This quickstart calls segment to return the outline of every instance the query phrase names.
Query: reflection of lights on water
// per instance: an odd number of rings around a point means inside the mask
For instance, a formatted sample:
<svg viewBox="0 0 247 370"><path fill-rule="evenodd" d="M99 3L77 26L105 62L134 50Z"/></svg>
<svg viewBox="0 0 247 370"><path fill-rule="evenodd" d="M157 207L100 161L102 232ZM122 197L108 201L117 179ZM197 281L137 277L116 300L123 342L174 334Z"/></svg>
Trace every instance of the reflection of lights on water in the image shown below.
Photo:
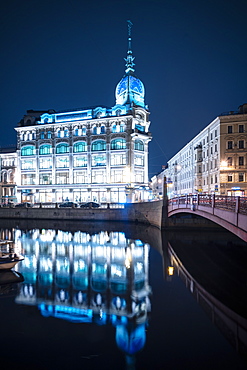
<svg viewBox="0 0 247 370"><path fill-rule="evenodd" d="M125 264L126 268L129 269L131 265L132 260L132 256L130 248L129 247L126 249L126 253Z"/></svg>

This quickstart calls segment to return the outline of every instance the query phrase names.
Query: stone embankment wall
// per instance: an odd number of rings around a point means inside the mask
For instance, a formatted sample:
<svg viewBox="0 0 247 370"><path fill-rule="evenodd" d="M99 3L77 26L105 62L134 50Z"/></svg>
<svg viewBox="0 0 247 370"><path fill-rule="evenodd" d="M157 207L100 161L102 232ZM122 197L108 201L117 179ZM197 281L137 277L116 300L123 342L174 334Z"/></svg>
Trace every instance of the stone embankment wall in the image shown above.
<svg viewBox="0 0 247 370"><path fill-rule="evenodd" d="M24 219L31 220L29 219L45 220L49 219L56 220L101 221L116 221L142 223L152 225L161 228L162 206L162 201L155 201L153 202L148 202L125 204L123 208L100 208L96 209L70 208L0 208L0 219Z"/></svg>

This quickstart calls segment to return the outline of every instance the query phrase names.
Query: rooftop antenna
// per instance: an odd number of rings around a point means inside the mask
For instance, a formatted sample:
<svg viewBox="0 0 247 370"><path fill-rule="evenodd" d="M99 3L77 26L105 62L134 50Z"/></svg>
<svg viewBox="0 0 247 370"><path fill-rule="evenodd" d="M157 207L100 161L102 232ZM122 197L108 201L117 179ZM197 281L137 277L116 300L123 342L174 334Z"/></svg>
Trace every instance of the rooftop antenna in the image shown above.
<svg viewBox="0 0 247 370"><path fill-rule="evenodd" d="M127 21L128 25L128 47L127 58L125 59L126 63L126 67L127 67L125 71L127 73L133 73L134 71L134 59L136 59L132 56L131 43L131 31L133 24L130 20Z"/></svg>

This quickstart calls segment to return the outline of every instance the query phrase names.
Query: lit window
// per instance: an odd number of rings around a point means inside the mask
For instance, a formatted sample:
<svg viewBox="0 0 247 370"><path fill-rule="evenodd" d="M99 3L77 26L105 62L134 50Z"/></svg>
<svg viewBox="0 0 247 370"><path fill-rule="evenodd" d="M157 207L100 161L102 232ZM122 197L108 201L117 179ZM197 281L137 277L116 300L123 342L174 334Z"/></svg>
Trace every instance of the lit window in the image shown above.
<svg viewBox="0 0 247 370"><path fill-rule="evenodd" d="M31 160L22 160L21 165L21 169L28 170L30 170L35 169L35 165L34 160L30 159Z"/></svg>
<svg viewBox="0 0 247 370"><path fill-rule="evenodd" d="M40 134L40 139L44 139L45 137L45 133L42 131Z"/></svg>
<svg viewBox="0 0 247 370"><path fill-rule="evenodd" d="M119 139L115 139L111 141L111 150L117 150L126 149L126 140L121 138L117 138Z"/></svg>
<svg viewBox="0 0 247 370"><path fill-rule="evenodd" d="M22 148L21 149L21 155L23 156L27 156L34 155L35 153L35 147L33 146L26 146Z"/></svg>
<svg viewBox="0 0 247 370"><path fill-rule="evenodd" d="M50 139L51 139L51 135L52 137L51 132L52 131L48 131L47 134L47 138Z"/></svg>
<svg viewBox="0 0 247 370"><path fill-rule="evenodd" d="M40 158L39 163L39 168L42 169L47 169L52 168L52 159L50 158Z"/></svg>
<svg viewBox="0 0 247 370"><path fill-rule="evenodd" d="M142 172L136 172L135 175L135 182L138 183L143 183L144 181L144 173Z"/></svg>
<svg viewBox="0 0 247 370"><path fill-rule="evenodd" d="M123 183L124 181L124 174L123 170L112 170L111 173L111 182L114 183Z"/></svg>
<svg viewBox="0 0 247 370"><path fill-rule="evenodd" d="M87 157L85 156L77 156L79 157L74 157L74 167L86 167L87 165Z"/></svg>
<svg viewBox="0 0 247 370"><path fill-rule="evenodd" d="M92 150L93 151L101 151L106 150L106 142L103 140L98 140L92 143L91 151Z"/></svg>
<svg viewBox="0 0 247 370"><path fill-rule="evenodd" d="M69 136L69 132L68 129L65 129L64 132L64 137L68 137Z"/></svg>
<svg viewBox="0 0 247 370"><path fill-rule="evenodd" d="M105 166L106 164L106 154L103 154L99 155L93 155L92 158L92 167L99 166Z"/></svg>
<svg viewBox="0 0 247 370"><path fill-rule="evenodd" d="M121 165L125 165L126 163L126 157L125 153L123 154L111 154L111 164L112 166Z"/></svg>
<svg viewBox="0 0 247 370"><path fill-rule="evenodd" d="M87 151L87 146L85 142L78 142L74 144L73 149L74 153L85 152Z"/></svg>
<svg viewBox="0 0 247 370"><path fill-rule="evenodd" d="M69 182L69 173L67 172L63 172L61 173L56 173L56 184L68 184Z"/></svg>
<svg viewBox="0 0 247 370"><path fill-rule="evenodd" d="M56 167L59 168L68 168L69 166L69 158L67 157L57 157L56 160Z"/></svg>
<svg viewBox="0 0 247 370"><path fill-rule="evenodd" d="M47 155L52 154L52 146L48 144L43 144L45 145L41 145L39 149L39 154L42 155Z"/></svg>
<svg viewBox="0 0 247 370"><path fill-rule="evenodd" d="M144 156L140 155L135 155L134 160L134 164L137 166L144 166Z"/></svg>
<svg viewBox="0 0 247 370"><path fill-rule="evenodd" d="M74 183L78 184L81 183L87 183L87 175L86 171L84 171L76 172L78 171L74 172Z"/></svg>
<svg viewBox="0 0 247 370"><path fill-rule="evenodd" d="M92 173L92 183L105 183L106 181L106 173L105 171L93 170Z"/></svg>
<svg viewBox="0 0 247 370"><path fill-rule="evenodd" d="M62 144L58 144L56 147L56 153L59 154L65 153L69 153L69 145L66 143L60 143Z"/></svg>
<svg viewBox="0 0 247 370"><path fill-rule="evenodd" d="M134 150L135 148L135 150L144 151L144 145L142 141L140 140L135 140Z"/></svg>
<svg viewBox="0 0 247 370"><path fill-rule="evenodd" d="M40 174L39 181L40 184L43 185L47 185L52 184L52 174Z"/></svg>

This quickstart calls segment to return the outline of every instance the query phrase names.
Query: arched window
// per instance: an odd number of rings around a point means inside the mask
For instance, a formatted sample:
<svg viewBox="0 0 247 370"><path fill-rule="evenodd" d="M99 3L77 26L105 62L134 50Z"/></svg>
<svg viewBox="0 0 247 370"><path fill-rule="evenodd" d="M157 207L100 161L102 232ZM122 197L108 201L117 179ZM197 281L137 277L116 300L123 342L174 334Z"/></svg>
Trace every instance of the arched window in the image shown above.
<svg viewBox="0 0 247 370"><path fill-rule="evenodd" d="M115 133L117 132L117 127L115 123L112 127L112 132Z"/></svg>
<svg viewBox="0 0 247 370"><path fill-rule="evenodd" d="M23 156L27 156L34 155L35 153L35 147L30 145L31 146L26 146L22 148L21 149L21 155Z"/></svg>
<svg viewBox="0 0 247 370"><path fill-rule="evenodd" d="M82 135L86 135L86 127L83 127L82 130Z"/></svg>
<svg viewBox="0 0 247 370"><path fill-rule="evenodd" d="M51 132L52 131L48 131L47 134L47 138L50 139L51 139L51 135L52 137Z"/></svg>
<svg viewBox="0 0 247 370"><path fill-rule="evenodd" d="M57 145L56 148L56 153L59 154L65 153L69 153L69 145L66 143L61 143Z"/></svg>
<svg viewBox="0 0 247 370"><path fill-rule="evenodd" d="M40 139L44 139L45 138L45 134L43 130L40 134Z"/></svg>
<svg viewBox="0 0 247 370"><path fill-rule="evenodd" d="M74 135L77 136L79 135L79 131L77 127L74 131Z"/></svg>
<svg viewBox="0 0 247 370"><path fill-rule="evenodd" d="M91 150L94 151L101 151L106 150L106 142L103 140L97 140L96 142L95 140L92 144Z"/></svg>
<svg viewBox="0 0 247 370"><path fill-rule="evenodd" d="M57 131L57 137L60 138L61 136L61 130L59 128Z"/></svg>
<svg viewBox="0 0 247 370"><path fill-rule="evenodd" d="M73 152L75 153L82 152L86 152L87 150L87 146L85 142L76 142L73 147Z"/></svg>
<svg viewBox="0 0 247 370"><path fill-rule="evenodd" d="M134 150L135 148L135 150L144 151L144 145L142 141L140 140L135 140Z"/></svg>
<svg viewBox="0 0 247 370"><path fill-rule="evenodd" d="M100 132L101 134L105 134L105 126L101 126Z"/></svg>
<svg viewBox="0 0 247 370"><path fill-rule="evenodd" d="M69 136L69 132L68 129L64 129L64 137L68 137Z"/></svg>
<svg viewBox="0 0 247 370"><path fill-rule="evenodd" d="M97 133L97 127L95 125L93 128L93 134L96 135Z"/></svg>
<svg viewBox="0 0 247 370"><path fill-rule="evenodd" d="M117 150L126 149L126 140L122 138L118 138L111 141L111 150Z"/></svg>
<svg viewBox="0 0 247 370"><path fill-rule="evenodd" d="M39 149L39 154L41 155L45 155L52 154L52 146L49 144L43 144L45 145L41 145Z"/></svg>

